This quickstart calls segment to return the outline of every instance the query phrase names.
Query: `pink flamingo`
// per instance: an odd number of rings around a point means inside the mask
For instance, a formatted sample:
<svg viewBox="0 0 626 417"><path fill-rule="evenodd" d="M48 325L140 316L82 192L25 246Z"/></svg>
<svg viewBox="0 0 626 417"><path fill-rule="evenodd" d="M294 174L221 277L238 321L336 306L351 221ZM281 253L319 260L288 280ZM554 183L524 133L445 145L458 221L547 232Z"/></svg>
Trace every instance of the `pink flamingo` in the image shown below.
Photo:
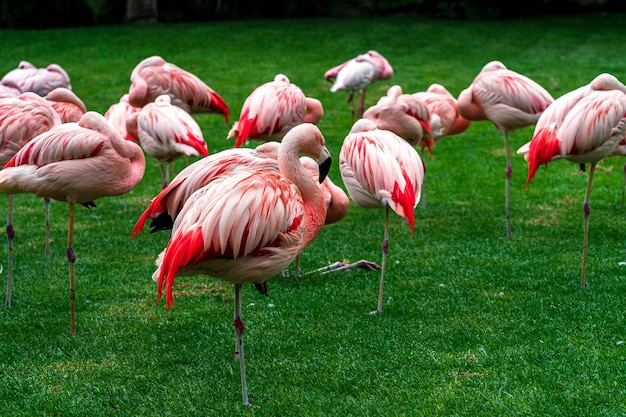
<svg viewBox="0 0 626 417"><path fill-rule="evenodd" d="M165 286L167 309L172 305L172 287L176 276L204 274L235 284L235 302L234 325L236 333L236 346L235 355L240 361L243 405L249 406L243 345L244 324L241 317L242 285L246 283L262 283L284 270L305 247L314 240L324 223L325 203L319 187L299 161L299 152L312 157L320 164L320 181L324 178L330 166L330 154L325 145L324 137L315 125L306 123L295 127L284 136L278 151L278 169L260 169L255 172L241 171L219 178L193 193L187 200L174 223L170 240L157 260L158 267L152 278L158 280L159 299Z"/></svg>
<svg viewBox="0 0 626 417"><path fill-rule="evenodd" d="M75 276L74 266L76 257L73 247L74 221L74 204L81 204L87 207L95 207L95 200L104 197L124 194L134 188L143 177L145 166L145 160L143 152L139 145L120 136L104 117L95 112L86 112L77 123L67 123L56 126L34 138L15 154L0 172L0 193L6 194L29 193L41 197L69 203L69 220L67 252L70 282L70 335L75 336L74 302L75 298L74 280Z"/></svg>
<svg viewBox="0 0 626 417"><path fill-rule="evenodd" d="M510 180L512 173L508 132L535 124L542 113L554 100L550 94L536 82L525 76L508 69L500 61L492 61L485 65L481 71L474 79L471 85L460 93L457 102L459 113L466 119L471 121L490 120L498 130L503 131L506 158L505 183L505 198L506 232L507 236L511 237L510 214Z"/></svg>
<svg viewBox="0 0 626 417"><path fill-rule="evenodd" d="M349 92L348 102L350 103L352 120L354 123L354 93L356 92L358 96L357 113L359 118L363 116L364 110L365 92L367 87L372 83L381 80L390 79L393 75L393 69L385 57L376 51L371 50L366 53L362 54L326 71L324 76L325 80L333 83L330 90L332 92L336 92L341 90L345 90Z"/></svg>
<svg viewBox="0 0 626 417"><path fill-rule="evenodd" d="M87 112L87 108L81 99L72 91L64 87L58 87L47 94L45 98L50 102L52 106L59 115L64 123L73 122L78 122L83 114Z"/></svg>
<svg viewBox="0 0 626 417"><path fill-rule="evenodd" d="M424 102L420 99L411 94L403 94L402 88L398 85L394 85L388 89L387 95L380 98L377 104L367 109L363 114L363 118L371 120L375 123L378 129L391 131L404 139L413 146L420 145L422 150L427 147L432 157L432 146L433 142L431 137L430 116L430 111Z"/></svg>
<svg viewBox="0 0 626 417"><path fill-rule="evenodd" d="M103 116L117 129L121 136L128 139L128 134L126 126L127 120L132 114L141 111L140 107L131 106L128 100L128 94L126 93L121 96L119 101L109 106L109 107Z"/></svg>
<svg viewBox="0 0 626 417"><path fill-rule="evenodd" d="M0 96L0 166L3 166L10 161L16 153L32 139L38 135L62 123L60 118L48 101L32 92L28 92L15 96ZM6 306L11 306L11 292L13 277L13 264L12 257L15 232L13 225L12 216L14 200L13 195L9 195L6 232L7 236L8 253L7 273ZM46 217L46 257L49 256L49 218Z"/></svg>
<svg viewBox="0 0 626 417"><path fill-rule="evenodd" d="M160 56L152 56L143 60L133 69L130 77L131 83L129 90L129 103L135 107L142 107L153 101L159 96L166 94L170 96L173 105L180 107L189 113L216 113L224 115L227 125L230 111L226 103L221 96L195 75L171 63L167 62Z"/></svg>
<svg viewBox="0 0 626 417"><path fill-rule="evenodd" d="M150 155L159 161L163 188L169 183L170 169L174 176L175 170L174 161L180 157L194 156L206 157L209 152L200 127L190 114L181 108L171 104L171 98L167 95L161 95L152 103L147 104L138 112L131 114L127 120L127 131L130 136L141 144L142 148ZM169 171L166 165L171 166Z"/></svg>
<svg viewBox="0 0 626 417"><path fill-rule="evenodd" d="M600 74L588 85L579 88L558 98L544 113L538 121L531 141L517 151L523 153L529 164L526 188L530 183L540 165L546 165L554 159L563 158L582 165L590 163L589 177L583 207L584 228L581 282L581 286L586 286L586 274L588 231L588 220L590 212L589 200L596 164L602 159L613 154L618 143L625 139L626 131L626 87L611 74Z"/></svg>
<svg viewBox="0 0 626 417"><path fill-rule="evenodd" d="M432 138L435 143L445 136L450 136L459 134L465 132L469 126L471 122L460 115L457 104L456 98L441 84L431 84L425 92L417 92L412 95L423 101L430 113L430 124L432 132Z"/></svg>
<svg viewBox="0 0 626 417"><path fill-rule="evenodd" d="M388 225L390 209L405 218L413 234L414 228L414 209L419 201L421 188L424 176L424 168L421 158L415 149L403 139L390 131L377 129L375 123L367 119L359 119L353 126L349 134L344 140L340 153L340 173L351 199L359 206L365 208L386 208L384 238L381 245L382 259L378 303L377 310L371 313L381 313L384 281L389 241Z"/></svg>
<svg viewBox="0 0 626 417"><path fill-rule="evenodd" d="M284 74L277 74L273 81L265 83L254 89L244 102L239 120L235 122L227 137L228 139L236 138L235 147L240 147L246 140L251 139L265 141L280 141L285 134L296 125L303 123L310 123L317 124L323 116L323 107L319 100L307 97L298 86L290 82Z"/></svg>

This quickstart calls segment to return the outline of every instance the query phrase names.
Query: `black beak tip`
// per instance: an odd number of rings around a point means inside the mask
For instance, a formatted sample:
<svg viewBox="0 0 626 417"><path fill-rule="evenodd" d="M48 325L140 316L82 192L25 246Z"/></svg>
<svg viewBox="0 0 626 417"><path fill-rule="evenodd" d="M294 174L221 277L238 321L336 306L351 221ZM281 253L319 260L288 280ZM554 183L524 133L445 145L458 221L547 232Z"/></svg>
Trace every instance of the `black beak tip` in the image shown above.
<svg viewBox="0 0 626 417"><path fill-rule="evenodd" d="M332 163L332 159L333 158L329 157L323 161L319 166L319 182L320 184L324 181L328 174Z"/></svg>

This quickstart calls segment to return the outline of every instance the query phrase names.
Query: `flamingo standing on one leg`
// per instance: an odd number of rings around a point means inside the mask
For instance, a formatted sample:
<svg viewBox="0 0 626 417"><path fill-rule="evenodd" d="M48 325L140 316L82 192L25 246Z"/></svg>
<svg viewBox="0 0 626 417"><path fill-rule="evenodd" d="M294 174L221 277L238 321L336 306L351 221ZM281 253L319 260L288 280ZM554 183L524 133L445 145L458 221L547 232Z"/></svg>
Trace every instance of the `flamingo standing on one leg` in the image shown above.
<svg viewBox="0 0 626 417"><path fill-rule="evenodd" d="M209 152L200 127L193 117L184 110L171 104L171 98L167 95L161 95L154 102L146 105L138 112L131 114L127 120L127 131L130 136L141 144L142 148L150 155L159 161L163 188L169 183L170 173L175 174L175 168L174 161L182 156L195 156L206 157Z"/></svg>
<svg viewBox="0 0 626 417"><path fill-rule="evenodd" d="M131 72L131 85L129 89L129 103L135 107L142 107L164 94L169 95L173 105L180 107L189 113L216 113L224 115L227 125L230 111L226 103L221 96L195 75L171 63L167 62L160 56L151 56L141 61Z"/></svg>
<svg viewBox="0 0 626 417"><path fill-rule="evenodd" d="M48 101L32 92L28 92L15 96L0 96L0 166L4 166L16 153L34 137L62 123L60 116L54 110ZM15 232L12 221L13 203L13 195L9 195L6 232L7 236L7 253L8 257L7 270L6 306L11 306L11 292L13 277L12 273L13 267L12 255ZM47 219L46 236L48 235L48 223ZM49 241L48 237L46 243Z"/></svg>
<svg viewBox="0 0 626 417"><path fill-rule="evenodd" d="M377 310L371 313L381 313L386 263L389 243L388 228L390 209L405 218L412 232L414 231L414 209L419 201L421 188L424 176L424 169L422 161L416 150L403 139L392 132L384 130L378 130L373 121L366 119L360 119L353 126L349 135L345 138L340 153L340 170L341 176L351 198L358 206L366 208L386 208L384 238L381 246L382 258L378 305Z"/></svg>
<svg viewBox="0 0 626 417"><path fill-rule="evenodd" d="M579 164L590 163L589 178L583 206L584 227L581 284L586 287L586 276L589 206L589 200L596 164L602 159L613 154L616 146L626 136L626 86L611 74L601 74L588 85L579 88L559 98L546 110L537 123L532 140L517 151L524 154L529 164L527 188L540 165L546 165L554 159L563 158Z"/></svg>
<svg viewBox="0 0 626 417"><path fill-rule="evenodd" d="M508 133L514 130L535 124L542 113L554 100L550 94L536 82L525 76L508 69L500 61L492 61L484 66L480 73L475 77L471 85L460 93L457 102L459 113L466 119L472 121L489 120L495 125L497 129L503 131L506 158L505 183L505 199L506 235L511 237L510 214L510 181L512 170Z"/></svg>
<svg viewBox="0 0 626 417"><path fill-rule="evenodd" d="M467 130L471 122L460 115L456 99L442 84L431 84L426 91L414 93L413 95L423 101L430 113L430 122L432 133L432 138L435 143L444 137L460 134Z"/></svg>
<svg viewBox="0 0 626 417"><path fill-rule="evenodd" d="M69 203L69 220L67 254L70 283L70 335L75 335L74 303L75 297L75 277L74 266L76 257L73 247L74 219L74 204L80 204L90 207L95 206L94 200L107 196L121 195L134 188L143 177L145 166L145 159L141 147L134 142L123 139L104 117L95 112L86 112L78 123L67 123L56 126L32 139L0 170L0 193L6 194L27 193Z"/></svg>
<svg viewBox="0 0 626 417"><path fill-rule="evenodd" d="M239 120L235 122L228 134L227 139L236 138L235 147L240 147L246 140L251 139L263 141L280 141L285 134L296 125L303 123L310 123L317 124L323 116L323 106L319 100L307 97L299 87L291 82L284 74L277 74L273 81L265 83L254 89L244 102Z"/></svg>
<svg viewBox="0 0 626 417"><path fill-rule="evenodd" d="M81 99L73 92L69 89L64 87L58 87L48 93L45 98L59 115L63 123L78 122L83 114L87 112L87 108ZM45 240L45 257L50 257L50 200L44 197L45 209L46 235Z"/></svg>
<svg viewBox="0 0 626 417"><path fill-rule="evenodd" d="M159 298L165 286L167 308L172 306L172 287L176 276L204 274L232 283L235 287L235 302L234 325L236 333L236 355L240 362L243 404L249 407L243 344L244 325L241 315L242 285L246 283L262 283L284 270L305 247L314 240L324 224L325 202L319 187L299 161L299 152L312 157L320 164L320 181L324 178L330 166L330 154L325 145L324 137L314 124L300 124L285 135L278 150L278 169L261 169L255 172L242 171L221 177L193 193L186 201L173 226L171 239L157 260L158 267L152 278L158 280Z"/></svg>
<svg viewBox="0 0 626 417"><path fill-rule="evenodd" d="M354 93L356 92L358 96L357 112L358 118L362 117L364 112L365 91L370 84L376 81L390 79L393 75L393 69L385 57L376 51L371 50L366 53L362 54L326 71L324 76L325 80L333 83L330 90L332 92L336 92L342 90L346 90L349 94L348 101L351 107L351 111L352 123L355 118L354 105Z"/></svg>

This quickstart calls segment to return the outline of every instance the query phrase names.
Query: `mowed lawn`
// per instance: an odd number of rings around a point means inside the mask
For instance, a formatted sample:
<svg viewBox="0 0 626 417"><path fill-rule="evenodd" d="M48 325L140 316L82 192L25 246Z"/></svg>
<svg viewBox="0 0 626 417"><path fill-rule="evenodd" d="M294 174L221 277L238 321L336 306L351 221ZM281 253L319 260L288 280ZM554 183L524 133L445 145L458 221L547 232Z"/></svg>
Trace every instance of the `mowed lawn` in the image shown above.
<svg viewBox="0 0 626 417"><path fill-rule="evenodd" d="M0 416L403 416L626 416L626 212L620 205L625 158L608 158L598 166L592 190L587 288L580 288L582 240L582 204L588 176L569 161L555 161L539 172L526 190L527 167L521 155L513 155L511 238L506 238L504 207L504 148L501 134L487 121L473 123L464 134L439 141L432 155L422 155L427 167L426 198L417 208L414 235L398 216L391 216L390 247L382 315L367 314L376 307L379 273L361 270L325 275L314 273L298 278L277 276L269 282L269 296L263 297L251 285L243 288L248 389L254 408L242 407L239 365L234 359L233 286L205 276L178 278L174 284L175 304L169 313L157 300L157 285L151 280L155 258L168 242L169 232L129 237L135 221L161 188L158 164L148 156L144 180L128 195L97 200L97 208L76 207L77 337L68 336L69 295L66 250L68 204L52 202L52 257L44 258L44 203L31 195L16 195L13 306L0 308ZM626 15L591 14L527 20L470 22L427 20L411 15L385 18L218 22L168 25L128 25L54 30L1 32L0 73L4 74L26 59L39 67L58 62L70 74L73 90L90 109L103 113L128 90L130 70L144 58L156 54L198 75L224 98L233 112L228 124L217 115L194 115L203 130L211 154L234 146L225 138L248 93L280 72L324 104L325 116L319 124L334 159L330 179L341 185L338 164L339 149L352 124L346 92L330 93L324 71L370 48L381 52L394 68L394 77L369 87L365 105L371 105L395 83L409 93L425 90L432 83L441 83L457 96L488 61L497 60L543 85L556 98L607 71L626 82ZM304 272L336 261L381 260L384 211L353 206L345 219L325 229L301 257ZM510 134L513 151L532 138L532 126ZM0 213L6 213L7 197L0 197ZM0 264L6 265L6 246L0 250ZM4 289L6 267L0 278Z"/></svg>

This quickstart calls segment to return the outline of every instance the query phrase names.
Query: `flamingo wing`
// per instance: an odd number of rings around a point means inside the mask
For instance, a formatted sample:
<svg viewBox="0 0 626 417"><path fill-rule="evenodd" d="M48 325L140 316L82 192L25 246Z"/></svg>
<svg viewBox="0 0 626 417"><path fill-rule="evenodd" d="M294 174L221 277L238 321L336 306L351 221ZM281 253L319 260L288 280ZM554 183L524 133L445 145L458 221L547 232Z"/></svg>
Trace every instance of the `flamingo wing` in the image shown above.
<svg viewBox="0 0 626 417"><path fill-rule="evenodd" d="M284 259L287 265L297 255L298 249L297 243L302 237L301 224L304 214L304 207L302 198L296 186L276 172L260 170L253 173L243 173L223 177L198 190L189 197L174 224L171 238L164 252L158 275L160 292L163 286L167 286L167 306L171 305L172 300L171 289L175 276L180 273L193 273L195 264L202 264L202 268L205 272L209 262L215 261L216 265L220 265L220 258L239 259L244 263L246 258L270 256L274 252L291 249L290 255ZM241 279L246 280L246 276L231 279ZM221 279L229 279L222 274Z"/></svg>

